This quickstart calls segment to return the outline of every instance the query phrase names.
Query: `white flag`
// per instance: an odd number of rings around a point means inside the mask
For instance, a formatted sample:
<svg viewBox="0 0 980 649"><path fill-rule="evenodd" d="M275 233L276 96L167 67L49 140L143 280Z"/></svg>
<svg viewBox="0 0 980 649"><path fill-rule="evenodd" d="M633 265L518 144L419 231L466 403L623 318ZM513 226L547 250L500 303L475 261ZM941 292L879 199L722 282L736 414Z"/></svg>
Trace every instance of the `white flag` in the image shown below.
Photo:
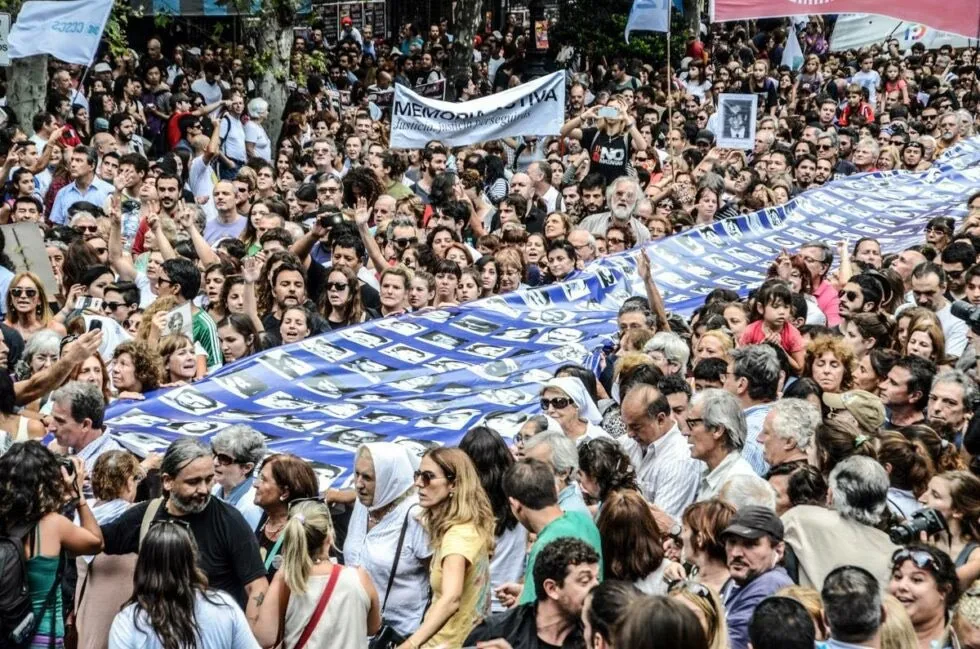
<svg viewBox="0 0 980 649"><path fill-rule="evenodd" d="M62 61L89 66L94 58L113 4L113 0L30 0L23 5L10 32L8 41L10 58L20 58L40 54L49 54Z"/></svg>
<svg viewBox="0 0 980 649"><path fill-rule="evenodd" d="M669 32L671 0L634 0L628 20L625 32L625 39L628 44L630 31L644 31Z"/></svg>
<svg viewBox="0 0 980 649"><path fill-rule="evenodd" d="M784 47L781 64L788 67L794 71L801 69L804 61L803 54L795 28L791 27L788 31L787 41Z"/></svg>

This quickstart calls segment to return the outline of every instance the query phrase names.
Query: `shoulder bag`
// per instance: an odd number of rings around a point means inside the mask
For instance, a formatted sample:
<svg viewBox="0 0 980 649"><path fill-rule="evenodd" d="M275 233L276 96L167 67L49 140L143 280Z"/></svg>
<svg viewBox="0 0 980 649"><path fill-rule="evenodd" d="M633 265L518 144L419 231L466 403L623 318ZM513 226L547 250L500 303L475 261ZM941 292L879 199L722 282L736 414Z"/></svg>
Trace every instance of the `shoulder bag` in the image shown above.
<svg viewBox="0 0 980 649"><path fill-rule="evenodd" d="M396 573L407 530L408 520L414 506L407 510L400 531L391 571L388 579L381 610L382 625L378 632L369 642L369 649L394 649L406 641L384 617L387 602Z"/></svg>

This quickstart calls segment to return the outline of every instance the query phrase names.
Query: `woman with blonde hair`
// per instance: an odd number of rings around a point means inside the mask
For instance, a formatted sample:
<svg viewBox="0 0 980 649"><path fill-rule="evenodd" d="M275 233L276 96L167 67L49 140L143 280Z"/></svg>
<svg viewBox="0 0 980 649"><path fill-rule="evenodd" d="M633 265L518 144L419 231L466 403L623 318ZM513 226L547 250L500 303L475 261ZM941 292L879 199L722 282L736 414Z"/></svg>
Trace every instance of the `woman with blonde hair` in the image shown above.
<svg viewBox="0 0 980 649"><path fill-rule="evenodd" d="M700 361L709 358L715 358L727 360L730 352L734 349L734 343L731 336L724 331L716 329L706 331L699 337L694 352L694 359L692 365L696 365Z"/></svg>
<svg viewBox="0 0 980 649"><path fill-rule="evenodd" d="M54 320L49 305L49 298L46 294L43 283L38 276L30 272L21 272L14 276L4 297L6 314L5 324L16 330L26 341L33 333L46 328L53 330L63 336L67 334L63 325Z"/></svg>
<svg viewBox="0 0 980 649"><path fill-rule="evenodd" d="M816 638L819 641L826 640L829 636L824 617L824 611L820 593L813 588L796 585L785 587L777 591L776 595L793 599L801 603L813 619L814 623Z"/></svg>
<svg viewBox="0 0 980 649"><path fill-rule="evenodd" d="M415 485L418 490L419 504L424 510L420 520L429 536L432 553L430 568L430 583L432 590L432 602L419 628L400 645L400 649L415 649L421 647L460 647L472 628L490 613L489 570L489 557L494 548L495 516L472 462L465 452L457 448L436 448L425 453L415 474Z"/></svg>
<svg viewBox="0 0 980 649"><path fill-rule="evenodd" d="M908 649L916 647L918 642L914 626L903 604L894 596L890 594L884 594L882 600L885 611L884 619L880 629L880 649Z"/></svg>
<svg viewBox="0 0 980 649"><path fill-rule="evenodd" d="M367 637L376 634L382 624L378 593L363 567L343 567L332 562L328 556L335 539L329 506L314 499L291 502L288 520L283 531L282 565L273 578L260 610L255 628L256 638L262 646L272 646L281 638L284 647L316 647L320 649L367 647Z"/></svg>
<svg viewBox="0 0 980 649"><path fill-rule="evenodd" d="M668 590L668 597L682 603L696 615L704 628L708 643L708 649L726 649L730 647L724 606L717 592L700 582L687 580L679 580L671 583Z"/></svg>

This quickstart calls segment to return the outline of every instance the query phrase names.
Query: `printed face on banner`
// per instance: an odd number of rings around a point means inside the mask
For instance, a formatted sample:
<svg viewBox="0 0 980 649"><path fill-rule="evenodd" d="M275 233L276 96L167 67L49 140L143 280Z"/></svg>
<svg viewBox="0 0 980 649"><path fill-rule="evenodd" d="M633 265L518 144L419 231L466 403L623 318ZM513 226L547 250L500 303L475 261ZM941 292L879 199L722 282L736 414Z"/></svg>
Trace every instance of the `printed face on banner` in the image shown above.
<svg viewBox="0 0 980 649"><path fill-rule="evenodd" d="M717 146L721 148L751 150L754 144L758 101L756 95L745 95L723 94L718 98L720 127L721 132L717 140Z"/></svg>
<svg viewBox="0 0 980 649"><path fill-rule="evenodd" d="M160 397L162 401L174 408L188 414L199 416L214 412L226 405L200 392L192 386L183 386L170 391Z"/></svg>
<svg viewBox="0 0 980 649"><path fill-rule="evenodd" d="M313 366L297 358L292 356L284 350L272 350L258 359L258 362L279 376L287 380L292 380L314 371Z"/></svg>

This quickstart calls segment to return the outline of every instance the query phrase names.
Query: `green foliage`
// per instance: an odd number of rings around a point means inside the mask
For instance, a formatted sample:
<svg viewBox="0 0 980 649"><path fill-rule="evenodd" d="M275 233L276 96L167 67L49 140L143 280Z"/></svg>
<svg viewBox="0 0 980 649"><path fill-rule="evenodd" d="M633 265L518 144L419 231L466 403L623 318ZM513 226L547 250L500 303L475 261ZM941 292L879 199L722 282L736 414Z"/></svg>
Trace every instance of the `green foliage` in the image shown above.
<svg viewBox="0 0 980 649"><path fill-rule="evenodd" d="M560 5L557 25L552 26L548 39L558 47L570 45L592 58L599 57L613 57L636 58L655 64L663 64L666 58L667 34L648 32L631 32L629 45L625 41L625 28L633 0L569 0ZM674 62L682 58L690 32L684 19L676 10L672 9L671 57Z"/></svg>

